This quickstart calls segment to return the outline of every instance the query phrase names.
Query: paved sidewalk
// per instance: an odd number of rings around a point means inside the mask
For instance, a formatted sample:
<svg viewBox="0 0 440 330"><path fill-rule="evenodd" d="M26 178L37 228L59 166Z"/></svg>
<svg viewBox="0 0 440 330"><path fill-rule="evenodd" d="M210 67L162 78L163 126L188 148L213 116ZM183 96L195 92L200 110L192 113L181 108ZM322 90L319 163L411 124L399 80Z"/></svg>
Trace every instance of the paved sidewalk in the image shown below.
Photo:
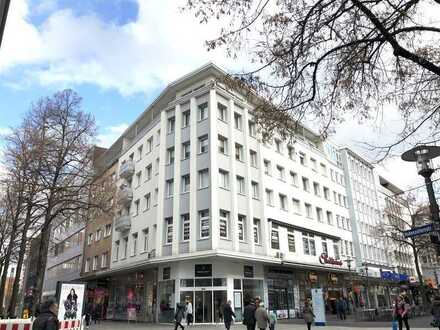
<svg viewBox="0 0 440 330"><path fill-rule="evenodd" d="M140 323L117 321L105 321L100 324L91 326L89 330L110 330L133 329L163 330L167 329L174 330L174 326L171 324L160 324ZM348 320L343 322L339 321L330 321L326 327L316 327L312 326L312 329L339 330L349 330L353 329L368 330L391 330L391 322L356 322ZM293 320L291 321L279 321L275 330L305 330L306 326L302 320ZM416 319L410 320L411 329L426 330L435 328L430 327L431 317L422 317ZM186 329L203 330L224 330L224 327L221 323L216 325L196 325ZM237 324L231 327L232 330L245 330L246 328L242 324Z"/></svg>

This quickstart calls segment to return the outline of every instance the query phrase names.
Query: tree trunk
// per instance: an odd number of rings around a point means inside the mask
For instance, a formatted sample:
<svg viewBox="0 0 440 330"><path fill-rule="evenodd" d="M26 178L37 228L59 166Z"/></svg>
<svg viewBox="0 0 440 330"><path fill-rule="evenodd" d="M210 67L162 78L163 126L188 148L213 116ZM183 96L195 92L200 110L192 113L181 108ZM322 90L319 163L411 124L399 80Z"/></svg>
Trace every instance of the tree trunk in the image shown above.
<svg viewBox="0 0 440 330"><path fill-rule="evenodd" d="M25 255L26 255L27 237L27 233L32 221L31 217L32 215L32 204L28 204L27 209L25 223L23 227L21 240L20 245L19 255L16 268L16 273L11 296L10 302L8 310L8 314L9 318L16 318L15 312L17 303L18 294L20 283L21 273Z"/></svg>
<svg viewBox="0 0 440 330"><path fill-rule="evenodd" d="M423 307L428 309L429 303L429 302L423 279L423 276L420 269L418 252L415 245L413 240L412 248L414 256L414 261L416 269L416 271L420 287L422 298Z"/></svg>
<svg viewBox="0 0 440 330"><path fill-rule="evenodd" d="M40 305L41 301L43 286L45 272L47 261L47 257L50 237L50 233L51 229L50 221L48 221L49 224L43 227L40 236L40 240L38 254L37 264L35 265L36 269L36 280L35 287L33 293L33 298L32 315L35 315L38 306Z"/></svg>

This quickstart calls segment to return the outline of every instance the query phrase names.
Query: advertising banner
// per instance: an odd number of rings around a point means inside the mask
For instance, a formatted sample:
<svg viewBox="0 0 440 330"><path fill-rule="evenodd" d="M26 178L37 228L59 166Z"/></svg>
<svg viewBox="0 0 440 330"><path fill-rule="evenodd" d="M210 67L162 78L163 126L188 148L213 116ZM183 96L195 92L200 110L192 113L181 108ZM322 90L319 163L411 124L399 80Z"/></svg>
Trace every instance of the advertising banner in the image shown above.
<svg viewBox="0 0 440 330"><path fill-rule="evenodd" d="M70 320L81 319L84 303L85 290L86 288L84 283L60 283L59 305L58 318L60 320Z"/></svg>
<svg viewBox="0 0 440 330"><path fill-rule="evenodd" d="M315 319L314 321L316 326L325 326L326 319L325 318L325 307L323 293L321 288L317 288L319 289L311 289L312 301L312 305L313 311L315 315Z"/></svg>

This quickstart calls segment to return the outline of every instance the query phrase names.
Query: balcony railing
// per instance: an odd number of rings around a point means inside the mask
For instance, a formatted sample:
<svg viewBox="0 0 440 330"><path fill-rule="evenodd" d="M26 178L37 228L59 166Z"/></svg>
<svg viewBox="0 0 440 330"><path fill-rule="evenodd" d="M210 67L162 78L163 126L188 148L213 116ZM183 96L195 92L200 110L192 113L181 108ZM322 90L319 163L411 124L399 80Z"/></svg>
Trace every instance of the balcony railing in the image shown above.
<svg viewBox="0 0 440 330"><path fill-rule="evenodd" d="M125 179L129 179L134 175L135 169L135 165L133 161L131 160L127 160L120 165L119 175L120 177Z"/></svg>
<svg viewBox="0 0 440 330"><path fill-rule="evenodd" d="M122 215L120 216L116 216L114 222L115 230L121 232L128 231L131 227L131 216L129 215Z"/></svg>
<svg viewBox="0 0 440 330"><path fill-rule="evenodd" d="M133 189L127 186L123 186L118 192L117 199L119 205L124 206L126 207L130 205L133 199Z"/></svg>

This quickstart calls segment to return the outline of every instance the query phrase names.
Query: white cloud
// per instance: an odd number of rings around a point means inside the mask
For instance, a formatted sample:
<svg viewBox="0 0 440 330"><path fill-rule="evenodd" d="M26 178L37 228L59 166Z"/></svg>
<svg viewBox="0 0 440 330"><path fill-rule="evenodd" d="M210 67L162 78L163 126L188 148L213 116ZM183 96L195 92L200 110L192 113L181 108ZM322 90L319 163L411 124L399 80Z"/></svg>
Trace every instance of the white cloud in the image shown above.
<svg viewBox="0 0 440 330"><path fill-rule="evenodd" d="M92 83L104 88L116 89L123 95L139 92L147 93L161 83L168 83L201 65L211 60L215 61L230 68L236 68L246 62L226 59L223 50L208 53L204 46L204 40L214 37L216 27L202 25L189 13L182 14L179 10L182 0L143 1L139 0L139 11L137 20L121 26L105 22L92 13L85 16L77 16L70 10L66 9L54 11L38 28L27 21L30 10L27 0L15 0L11 6L6 28L4 42L0 56L0 74L8 69L21 65L33 65L28 73L32 79L43 85L54 84L73 84ZM47 1L37 10L44 10L56 8L53 1Z"/></svg>
<svg viewBox="0 0 440 330"><path fill-rule="evenodd" d="M129 125L126 123L121 123L121 124L114 126L107 127L102 130L101 129L102 133L97 136L97 140L96 143L100 146L108 148L109 147L117 140L128 127Z"/></svg>
<svg viewBox="0 0 440 330"><path fill-rule="evenodd" d="M0 136L3 135L7 135L11 133L12 132L11 128L7 127L0 127Z"/></svg>

